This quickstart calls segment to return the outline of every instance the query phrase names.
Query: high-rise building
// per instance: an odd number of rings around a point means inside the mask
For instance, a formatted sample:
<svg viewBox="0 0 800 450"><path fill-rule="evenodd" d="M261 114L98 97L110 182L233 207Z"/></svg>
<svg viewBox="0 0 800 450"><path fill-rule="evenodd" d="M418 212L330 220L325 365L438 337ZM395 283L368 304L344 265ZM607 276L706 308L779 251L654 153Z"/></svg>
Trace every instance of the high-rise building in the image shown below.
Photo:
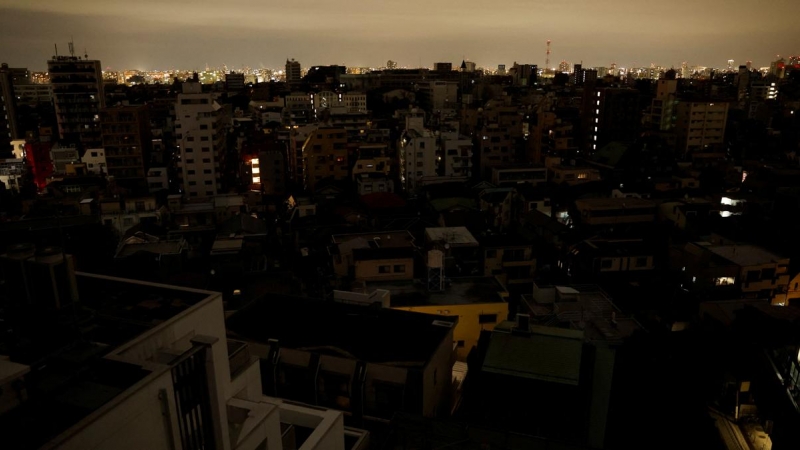
<svg viewBox="0 0 800 450"><path fill-rule="evenodd" d="M397 68L397 64L396 62L392 60L388 60L386 66L387 69L392 70Z"/></svg>
<svg viewBox="0 0 800 450"><path fill-rule="evenodd" d="M106 108L101 111L101 122L102 140L106 162L105 172L119 183L128 187L143 186L146 180L149 159L152 148L152 139L147 106L141 105L121 106Z"/></svg>
<svg viewBox="0 0 800 450"><path fill-rule="evenodd" d="M0 158L6 157L11 151L11 141L19 138L16 122L16 116L15 97L13 88L12 71L7 64L0 65L0 105L4 109L0 115Z"/></svg>
<svg viewBox="0 0 800 450"><path fill-rule="evenodd" d="M676 130L679 155L685 157L696 152L701 152L723 144L728 110L730 105L726 102L696 101L680 101L677 106L676 115Z"/></svg>
<svg viewBox="0 0 800 450"><path fill-rule="evenodd" d="M225 143L224 109L216 102L214 94L202 92L201 84L196 80L184 82L175 106L176 120L176 138L179 145L180 155L179 165L184 195L190 198L205 198L213 196L222 190L220 168L224 167Z"/></svg>
<svg viewBox="0 0 800 450"><path fill-rule="evenodd" d="M56 56L48 62L48 69L53 90L53 96L59 133L61 140L84 148L98 148L102 144L100 120L100 110L105 107L105 101L103 87L100 61L85 59L73 56Z"/></svg>
<svg viewBox="0 0 800 450"><path fill-rule="evenodd" d="M420 116L406 116L406 129L400 137L399 154L400 180L406 191L413 194L419 186L423 186L426 180L437 177L436 166L436 155L437 151L436 138L433 133L422 125L423 121Z"/></svg>
<svg viewBox="0 0 800 450"><path fill-rule="evenodd" d="M558 69L559 72L564 73L568 73L569 71L569 63L566 61L562 60L559 64Z"/></svg>
<svg viewBox="0 0 800 450"><path fill-rule="evenodd" d="M497 75L506 75L506 65L504 64L499 64L497 70Z"/></svg>
<svg viewBox="0 0 800 450"><path fill-rule="evenodd" d="M729 59L727 62L727 70L730 72L735 70L734 62L736 62L732 59Z"/></svg>
<svg viewBox="0 0 800 450"><path fill-rule="evenodd" d="M631 142L637 137L641 122L641 113L639 109L639 90L623 88L597 88L595 89L586 89L584 93L584 119L583 123L584 141L584 149L591 152L596 151L612 141Z"/></svg>
<svg viewBox="0 0 800 450"><path fill-rule="evenodd" d="M285 67L285 81L288 83L294 83L299 82L302 78L302 71L300 62L293 59L289 60L287 59Z"/></svg>
<svg viewBox="0 0 800 450"><path fill-rule="evenodd" d="M582 64L575 64L573 67L573 71L571 79L572 84L577 85L582 85L584 81L584 73L582 68Z"/></svg>
<svg viewBox="0 0 800 450"><path fill-rule="evenodd" d="M235 92L243 90L245 86L245 77L244 73L239 73L231 72L225 75L225 80L226 90L230 92Z"/></svg>
<svg viewBox="0 0 800 450"><path fill-rule="evenodd" d="M348 176L348 163L347 134L344 128L321 128L309 135L302 148L305 182L305 186L309 191L314 191L318 183L326 179L335 180L345 180Z"/></svg>

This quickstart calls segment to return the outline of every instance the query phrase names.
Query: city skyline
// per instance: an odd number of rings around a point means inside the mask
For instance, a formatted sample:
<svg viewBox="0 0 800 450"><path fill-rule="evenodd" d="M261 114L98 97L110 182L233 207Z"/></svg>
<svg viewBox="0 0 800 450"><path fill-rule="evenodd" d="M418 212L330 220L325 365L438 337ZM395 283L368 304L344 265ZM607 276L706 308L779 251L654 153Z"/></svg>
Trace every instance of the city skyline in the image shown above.
<svg viewBox="0 0 800 450"><path fill-rule="evenodd" d="M408 67L429 67L436 61L458 62L465 58L487 68L515 62L545 65L545 42L552 39L551 68L563 60L588 66L647 67L654 63L663 67L679 67L684 60L691 66L724 67L730 58L739 65L750 59L754 68L765 67L777 57L796 53L797 33L787 33L800 10L800 3L779 0L764 8L742 2L726 2L724 9L712 3L697 4L682 0L666 4L613 2L590 6L571 2L533 4L514 0L499 5L473 4L429 4L414 0L397 5L361 0L342 6L301 1L279 7L247 0L235 6L181 1L166 4L145 0L130 4L119 2L98 2L91 0L60 2L47 0L34 3L14 1L0 8L0 53L8 64L42 71L58 43L60 55L67 54L66 42L73 38L76 53L101 60L104 68L150 70L179 69L200 70L208 65L237 69L244 66L280 68L287 57L299 60L305 66L339 64L358 67L381 67L390 59ZM686 16L686 7L697 14Z"/></svg>

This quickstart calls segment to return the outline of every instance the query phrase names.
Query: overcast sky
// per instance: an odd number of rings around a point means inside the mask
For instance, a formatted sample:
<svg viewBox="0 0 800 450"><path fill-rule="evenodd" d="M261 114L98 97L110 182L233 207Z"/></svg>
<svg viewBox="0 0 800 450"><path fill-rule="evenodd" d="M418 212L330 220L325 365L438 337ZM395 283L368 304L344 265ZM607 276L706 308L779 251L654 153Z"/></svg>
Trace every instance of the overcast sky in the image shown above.
<svg viewBox="0 0 800 450"><path fill-rule="evenodd" d="M287 57L299 60L304 67L312 65L383 66L389 59L408 67L431 66L436 61L459 63L463 57L487 68L515 62L545 65L545 40L552 39L551 67L563 60L588 66L609 66L614 61L621 67L658 65L679 67L683 60L692 65L723 67L730 58L739 64L751 59L755 67L765 66L778 55L800 54L800 0L636 0L545 0L57 0L0 0L0 62L43 71L56 43L60 54L67 54L67 43L73 36L77 52L101 60L104 69L201 69L225 64L233 70L245 66L280 68Z"/></svg>

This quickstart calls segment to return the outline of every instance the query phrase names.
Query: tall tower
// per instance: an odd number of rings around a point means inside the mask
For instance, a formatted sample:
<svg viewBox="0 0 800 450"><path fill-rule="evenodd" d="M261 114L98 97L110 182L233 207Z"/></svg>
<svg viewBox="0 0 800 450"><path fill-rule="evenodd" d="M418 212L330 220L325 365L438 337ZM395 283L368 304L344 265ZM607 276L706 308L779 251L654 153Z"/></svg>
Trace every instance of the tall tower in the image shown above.
<svg viewBox="0 0 800 450"><path fill-rule="evenodd" d="M551 40L547 40L546 45L546 54L545 69L545 73L550 70L549 69L549 65L551 49Z"/></svg>
<svg viewBox="0 0 800 450"><path fill-rule="evenodd" d="M64 141L77 145L82 148L98 148L102 146L100 119L100 110L105 107L105 102L100 61L73 56L71 51L71 56L54 56L48 63L48 70L53 91L53 97L60 137Z"/></svg>

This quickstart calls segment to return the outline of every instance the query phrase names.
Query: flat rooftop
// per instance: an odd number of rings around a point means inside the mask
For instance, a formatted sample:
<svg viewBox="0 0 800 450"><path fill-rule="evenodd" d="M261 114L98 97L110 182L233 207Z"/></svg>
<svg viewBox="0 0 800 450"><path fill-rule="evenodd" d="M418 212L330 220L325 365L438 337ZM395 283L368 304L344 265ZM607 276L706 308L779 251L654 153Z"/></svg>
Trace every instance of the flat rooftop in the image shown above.
<svg viewBox="0 0 800 450"><path fill-rule="evenodd" d="M483 371L551 382L578 386L584 338L582 331L536 326L530 327L530 334L512 334L511 329L515 323L506 321L495 327L483 364Z"/></svg>
<svg viewBox="0 0 800 450"><path fill-rule="evenodd" d="M338 234L332 236L332 243L339 245L350 243L349 247L354 248L398 248L413 247L414 237L407 231L404 230L400 231L396 231L368 233Z"/></svg>
<svg viewBox="0 0 800 450"><path fill-rule="evenodd" d="M596 210L601 209L612 209L635 208L654 208L655 204L652 200L637 198L592 198L588 199L580 199L575 201L575 205L579 210L590 209Z"/></svg>
<svg viewBox="0 0 800 450"><path fill-rule="evenodd" d="M376 289L383 289L390 292L390 307L404 307L442 305L476 304L485 303L503 303L506 290L500 282L494 277L465 277L461 278L447 278L445 290L440 292L432 292L428 290L426 282L421 280L368 282L367 286L370 291Z"/></svg>
<svg viewBox="0 0 800 450"><path fill-rule="evenodd" d="M230 317L227 322L228 333L233 338L266 343L270 339L276 339L282 347L304 350L361 360L373 363L384 363L388 362L409 363L422 366L428 361L455 324L457 318L365 306L287 296L269 295L251 304Z"/></svg>
<svg viewBox="0 0 800 450"><path fill-rule="evenodd" d="M640 324L633 318L622 316L621 312L602 289L594 285L573 285L569 286L535 286L533 295L523 295L521 301L521 310L527 310L533 324L583 331L586 341L596 341L620 342L638 330L642 329Z"/></svg>
<svg viewBox="0 0 800 450"><path fill-rule="evenodd" d="M25 378L29 398L21 405L0 416L0 435L15 448L28 449L38 448L79 422L151 373L138 365L104 358L117 348L212 296L218 294L129 281L120 279L79 273L76 277L80 301L75 309L69 306L57 311L36 311L27 318L10 317L7 311L0 312L0 325L3 337L8 336L7 329L13 326L19 339L0 341L0 354L9 355L9 360L2 363L9 367L8 362L28 366L30 371Z"/></svg>
<svg viewBox="0 0 800 450"><path fill-rule="evenodd" d="M435 228L426 228L425 233L427 242L441 242L449 245L453 247L475 247L479 246L479 243L466 227L437 227Z"/></svg>
<svg viewBox="0 0 800 450"><path fill-rule="evenodd" d="M712 245L706 245L705 248L717 255L740 266L752 266L764 264L775 263L782 261L788 261L788 259L775 254L766 250L761 247L753 245L722 245L718 246Z"/></svg>

